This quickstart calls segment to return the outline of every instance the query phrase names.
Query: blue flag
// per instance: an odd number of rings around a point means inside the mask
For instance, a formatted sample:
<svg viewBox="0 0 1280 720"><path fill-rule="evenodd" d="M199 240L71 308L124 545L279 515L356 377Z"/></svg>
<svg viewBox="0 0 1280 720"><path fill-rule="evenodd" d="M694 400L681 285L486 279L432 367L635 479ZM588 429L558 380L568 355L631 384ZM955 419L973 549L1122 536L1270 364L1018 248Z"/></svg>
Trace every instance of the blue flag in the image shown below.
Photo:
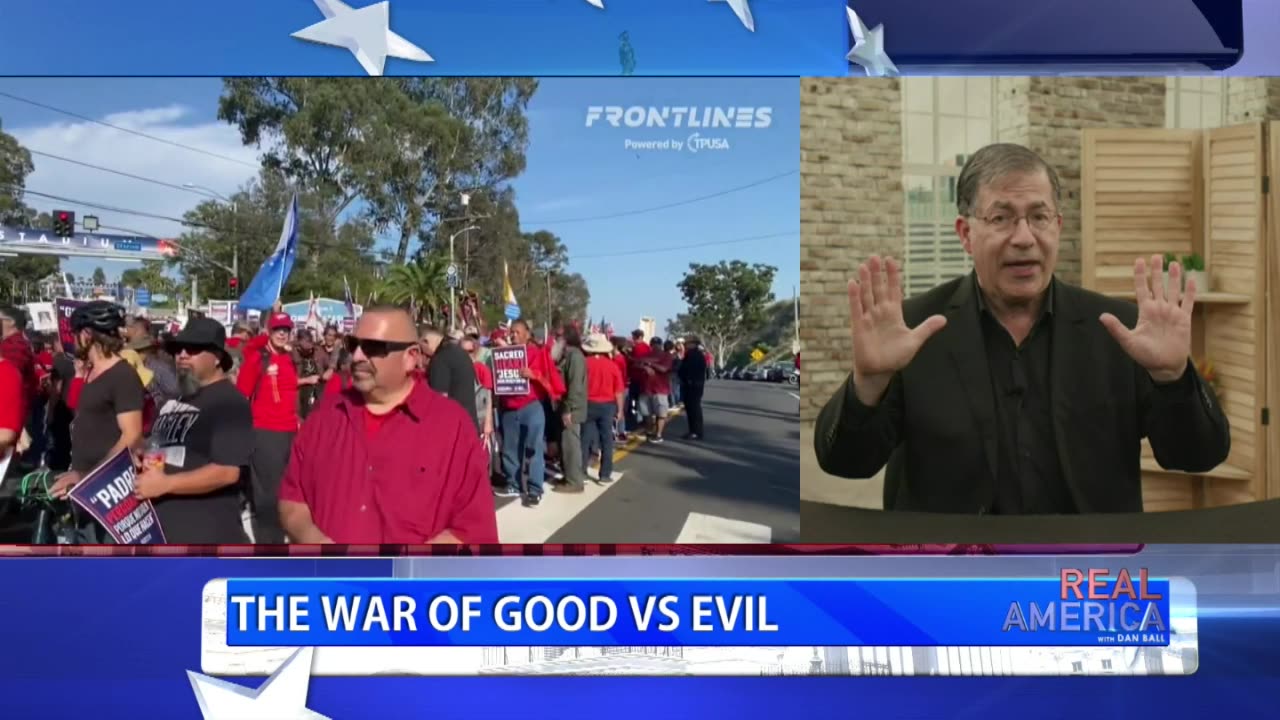
<svg viewBox="0 0 1280 720"><path fill-rule="evenodd" d="M264 262L245 291L239 299L239 307L243 309L268 310L278 301L296 259L298 235L298 199L295 193L284 222L280 238L273 252Z"/></svg>

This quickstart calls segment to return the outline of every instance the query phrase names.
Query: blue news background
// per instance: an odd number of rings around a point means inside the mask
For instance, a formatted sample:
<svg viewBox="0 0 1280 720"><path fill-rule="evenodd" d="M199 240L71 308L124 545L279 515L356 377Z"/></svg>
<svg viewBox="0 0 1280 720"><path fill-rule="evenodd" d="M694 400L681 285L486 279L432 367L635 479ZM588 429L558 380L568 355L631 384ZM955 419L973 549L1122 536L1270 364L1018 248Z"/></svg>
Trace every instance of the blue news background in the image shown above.
<svg viewBox="0 0 1280 720"><path fill-rule="evenodd" d="M1055 576L1062 567L1150 568L1154 576L1186 576L1195 584L1199 603L1199 671L1191 677L896 677L760 678L662 677L312 678L308 707L335 720L406 717L540 719L608 716L611 720L730 717L746 720L836 713L885 718L1077 719L1085 708L1069 699L1087 699L1089 715L1101 718L1271 717L1280 691L1280 547L1150 547L1138 556L1091 557L779 558L523 558L374 560L166 559L6 559L0 601L5 627L0 655L0 718L199 718L199 712L185 671L200 670L202 590L209 579L284 577L735 577L1016 577ZM237 683L256 688L263 679L237 679Z"/></svg>
<svg viewBox="0 0 1280 720"><path fill-rule="evenodd" d="M389 59L387 75L623 75L623 32L634 55L634 75L758 76L840 76L850 74L846 0L748 0L757 28L749 33L726 3L703 0L605 0L603 10L580 0L391 0L391 29L434 56L431 64ZM0 12L4 41L0 51L0 75L122 76L135 75L359 75L363 72L348 50L305 42L289 36L323 19L311 0L221 0L217 2L42 0L38 2L4 2ZM1052 12L1018 0L947 3L936 0L850 0L874 25L877 13L886 13L886 45L891 56L896 45L913 54L936 40L953 49L955 61L963 64L968 47L976 55L1006 54L1026 46L1046 54L1046 42L1062 53L1087 53L1104 39L1087 28L1110 28L1109 40L1127 37L1151 47L1194 48L1205 33L1200 13L1212 14L1215 5L1242 4L1245 30L1244 56L1228 75L1280 75L1280 13L1275 0L1091 0L1085 3L1044 0ZM925 22L940 4L981 8L985 16L956 22ZM1053 73L1053 57L1043 57L1026 70ZM369 6L374 0L349 0L353 7Z"/></svg>

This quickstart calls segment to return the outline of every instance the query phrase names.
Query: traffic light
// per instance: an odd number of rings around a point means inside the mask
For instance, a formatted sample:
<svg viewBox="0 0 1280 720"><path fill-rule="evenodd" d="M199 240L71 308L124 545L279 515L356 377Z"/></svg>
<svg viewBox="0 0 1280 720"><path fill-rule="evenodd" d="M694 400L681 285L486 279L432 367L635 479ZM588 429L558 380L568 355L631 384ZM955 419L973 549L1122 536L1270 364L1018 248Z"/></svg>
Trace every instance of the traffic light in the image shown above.
<svg viewBox="0 0 1280 720"><path fill-rule="evenodd" d="M73 237L75 234L75 214L69 211L55 210L53 213L53 233L58 237Z"/></svg>
<svg viewBox="0 0 1280 720"><path fill-rule="evenodd" d="M231 277L228 283L230 291L233 297L238 297L238 278L235 277Z"/></svg>

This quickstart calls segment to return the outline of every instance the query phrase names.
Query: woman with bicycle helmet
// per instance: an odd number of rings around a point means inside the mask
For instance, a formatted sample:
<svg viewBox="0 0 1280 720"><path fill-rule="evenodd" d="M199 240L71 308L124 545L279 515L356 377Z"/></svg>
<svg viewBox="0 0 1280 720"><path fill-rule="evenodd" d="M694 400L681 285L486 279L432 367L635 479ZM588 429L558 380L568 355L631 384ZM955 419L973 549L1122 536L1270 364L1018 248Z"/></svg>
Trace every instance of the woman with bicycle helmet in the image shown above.
<svg viewBox="0 0 1280 720"><path fill-rule="evenodd" d="M125 448L136 449L142 440L142 412L144 404L144 390L138 374L120 355L124 343L121 333L126 321L123 309L109 301L93 301L75 310L69 322L76 341L75 354L85 364L87 371L71 430L71 468L59 477L49 492L61 498L90 471Z"/></svg>

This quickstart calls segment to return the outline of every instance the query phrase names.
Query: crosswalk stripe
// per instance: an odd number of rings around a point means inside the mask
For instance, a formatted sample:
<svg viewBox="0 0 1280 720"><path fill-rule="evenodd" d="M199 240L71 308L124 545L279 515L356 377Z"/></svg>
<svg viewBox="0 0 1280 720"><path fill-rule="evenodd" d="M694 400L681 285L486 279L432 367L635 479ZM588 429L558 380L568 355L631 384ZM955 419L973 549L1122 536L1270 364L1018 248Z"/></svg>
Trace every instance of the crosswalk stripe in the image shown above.
<svg viewBox="0 0 1280 720"><path fill-rule="evenodd" d="M535 544L545 543L549 537L583 511L621 481L624 474L616 469L613 473L613 482L603 485L593 482L587 482L583 494L568 494L555 492L548 486L539 506L535 508L526 508L518 501L509 503L498 510L497 515L500 543ZM598 475L594 469L588 473L594 478Z"/></svg>
<svg viewBox="0 0 1280 720"><path fill-rule="evenodd" d="M676 540L676 544L697 544L718 543L741 544L769 544L772 539L772 529L765 525L706 514L690 512L679 536Z"/></svg>

